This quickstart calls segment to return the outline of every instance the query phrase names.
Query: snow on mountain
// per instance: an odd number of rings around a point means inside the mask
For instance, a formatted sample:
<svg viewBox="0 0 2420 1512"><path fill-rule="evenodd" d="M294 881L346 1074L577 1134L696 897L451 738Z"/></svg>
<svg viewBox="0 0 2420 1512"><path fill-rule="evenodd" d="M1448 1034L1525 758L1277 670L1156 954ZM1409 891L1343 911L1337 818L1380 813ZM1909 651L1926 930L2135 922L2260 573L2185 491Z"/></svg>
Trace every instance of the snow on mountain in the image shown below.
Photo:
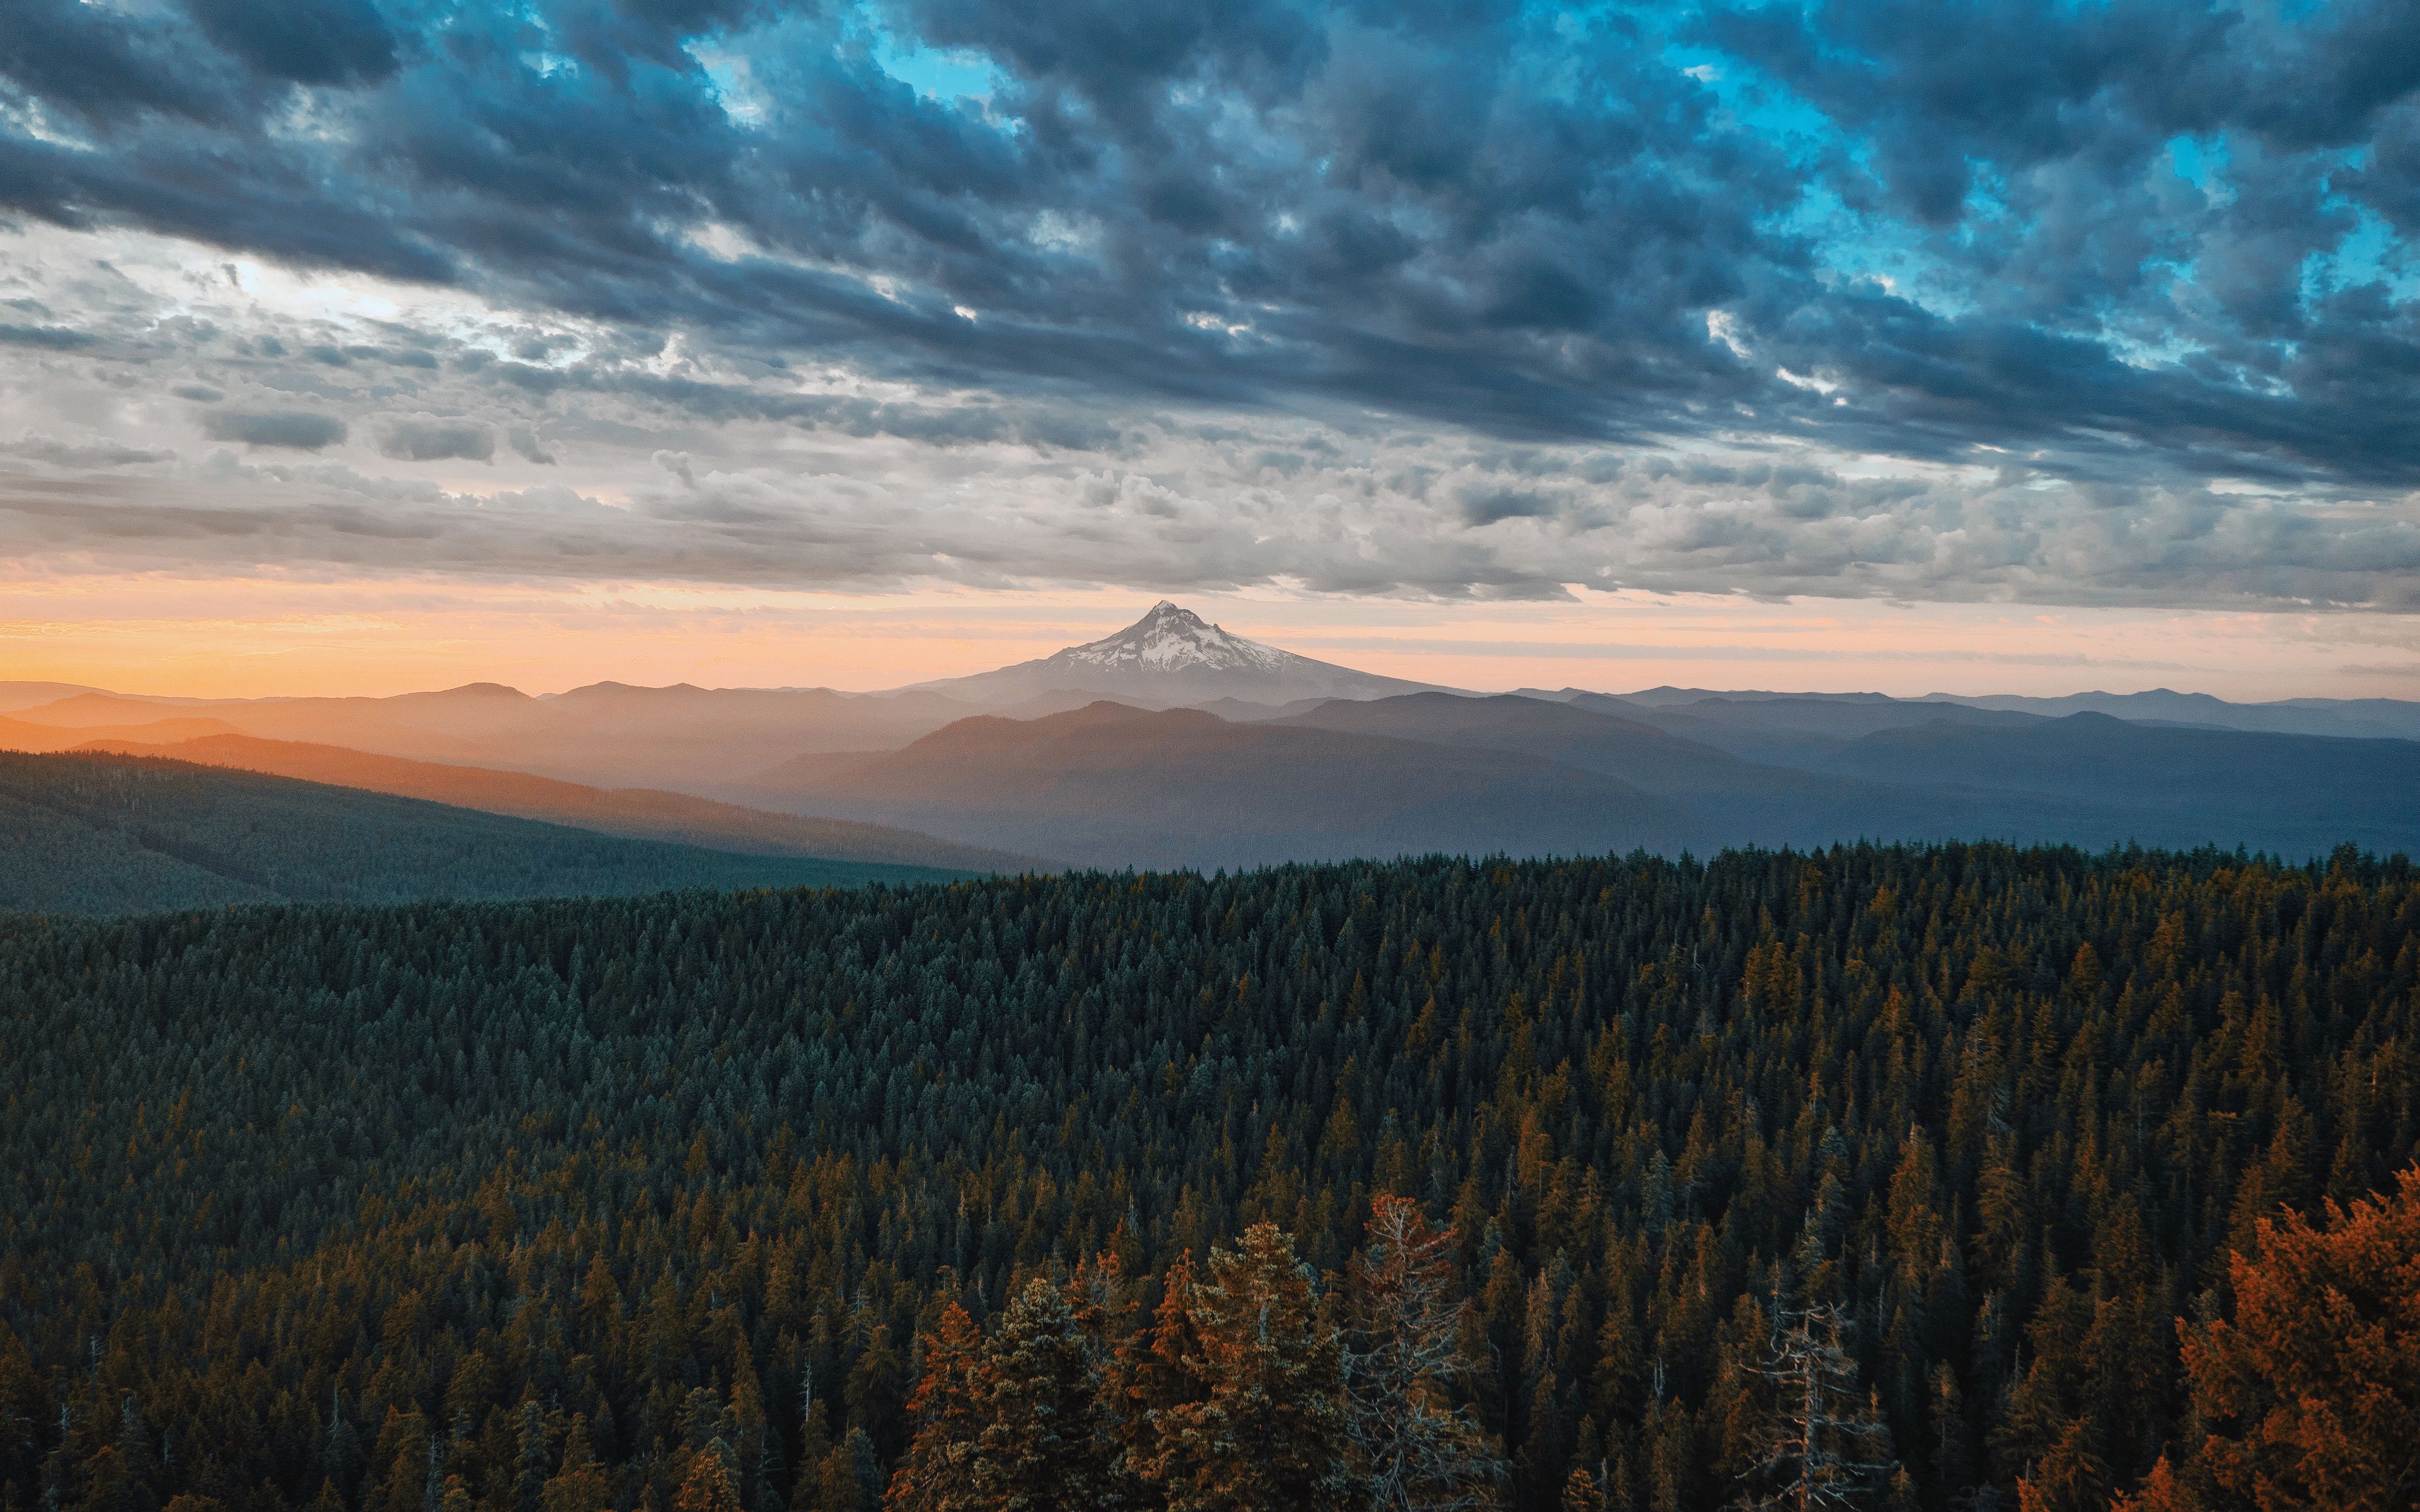
<svg viewBox="0 0 2420 1512"><path fill-rule="evenodd" d="M1194 668L1226 671L1280 671L1290 661L1318 666L1307 659L1234 635L1170 601L1161 600L1136 624L1109 637L1061 652L1052 659L1068 666L1110 669L1140 668L1164 672Z"/></svg>
<svg viewBox="0 0 2420 1512"><path fill-rule="evenodd" d="M1174 603L1163 599L1134 624L1108 637L1040 658L972 676L917 685L917 689L942 693L994 707L1065 690L1099 693L1159 707L1226 698L1267 705L1307 698L1378 698L1433 687L1373 674L1299 656L1233 634Z"/></svg>

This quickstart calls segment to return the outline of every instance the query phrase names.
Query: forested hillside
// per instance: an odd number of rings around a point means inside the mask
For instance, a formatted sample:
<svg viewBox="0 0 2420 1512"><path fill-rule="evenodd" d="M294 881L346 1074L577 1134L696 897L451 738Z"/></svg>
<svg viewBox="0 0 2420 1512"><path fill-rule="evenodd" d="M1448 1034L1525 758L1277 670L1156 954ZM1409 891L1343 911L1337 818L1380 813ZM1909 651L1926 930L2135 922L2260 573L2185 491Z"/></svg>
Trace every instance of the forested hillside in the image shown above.
<svg viewBox="0 0 2420 1512"><path fill-rule="evenodd" d="M2263 1217L2389 1189L2420 1149L2420 880L2401 859L2282 869L2240 857L1944 847L1621 862L1345 864L1220 877L1069 875L908 888L485 904L280 908L108 921L0 919L0 1496L7 1507L188 1512L748 1512L1025 1505L1367 1506L1388 1465L1425 1504L1672 1512L1769 1489L1790 1350L1832 1384L1871 1506L2097 1508L2199 1441L2175 1319L2229 1318Z"/></svg>
<svg viewBox="0 0 2420 1512"><path fill-rule="evenodd" d="M785 856L741 856L688 845L615 836L318 783L141 757L0 751L0 909L101 915L282 901L389 902L441 897L479 899L642 893L686 887L852 886L874 880L912 883L954 874L917 867Z"/></svg>

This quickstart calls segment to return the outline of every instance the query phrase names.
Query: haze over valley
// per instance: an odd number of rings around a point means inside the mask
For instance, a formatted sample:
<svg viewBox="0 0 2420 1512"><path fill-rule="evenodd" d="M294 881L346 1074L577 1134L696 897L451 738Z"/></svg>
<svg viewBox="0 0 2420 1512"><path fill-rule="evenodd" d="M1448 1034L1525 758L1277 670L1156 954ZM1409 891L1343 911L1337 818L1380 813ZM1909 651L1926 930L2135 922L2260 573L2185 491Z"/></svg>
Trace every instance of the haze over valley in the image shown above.
<svg viewBox="0 0 2420 1512"><path fill-rule="evenodd" d="M2381 854L2420 848L2420 703L2309 699L2251 705L2169 691L2036 699L1724 692L1661 687L1621 696L1570 688L1486 695L1374 676L1266 646L1164 600L1113 636L996 671L883 692L592 686L539 698L489 683L389 698L168 701L63 687L0 684L0 744L25 752L97 752L256 773L715 851L960 871L1219 867L1435 853L1541 856L1985 838L2025 843L2255 850L2299 861L2349 842Z"/></svg>

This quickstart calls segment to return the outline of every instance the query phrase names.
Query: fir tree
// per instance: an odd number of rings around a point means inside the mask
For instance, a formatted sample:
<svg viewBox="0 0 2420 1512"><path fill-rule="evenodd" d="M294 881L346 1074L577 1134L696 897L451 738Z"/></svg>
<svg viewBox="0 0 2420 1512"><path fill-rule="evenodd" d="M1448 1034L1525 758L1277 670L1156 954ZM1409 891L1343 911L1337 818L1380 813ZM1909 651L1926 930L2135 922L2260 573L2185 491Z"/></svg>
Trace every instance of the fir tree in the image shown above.
<svg viewBox="0 0 2420 1512"><path fill-rule="evenodd" d="M962 1512L977 1504L973 1475L977 1441L991 1410L991 1376L982 1336L963 1306L954 1299L945 1306L934 1331L925 1337L923 1370L906 1409L915 1431L910 1445L894 1472L884 1499L884 1512Z"/></svg>

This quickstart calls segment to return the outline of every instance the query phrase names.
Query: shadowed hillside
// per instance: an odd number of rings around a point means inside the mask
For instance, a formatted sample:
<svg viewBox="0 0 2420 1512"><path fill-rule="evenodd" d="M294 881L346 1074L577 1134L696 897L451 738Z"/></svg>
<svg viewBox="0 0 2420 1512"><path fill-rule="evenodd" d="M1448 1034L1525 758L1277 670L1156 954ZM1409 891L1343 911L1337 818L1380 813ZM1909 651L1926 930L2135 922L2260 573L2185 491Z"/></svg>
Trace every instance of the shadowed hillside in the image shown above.
<svg viewBox="0 0 2420 1512"><path fill-rule="evenodd" d="M1009 849L1045 851L1100 865L1238 867L1300 859L1446 852L1572 855L1702 845L1704 831L1688 813L1621 780L1526 755L1276 724L1234 724L1191 708L1153 712L1107 702L1030 721L985 716L959 721L892 753L846 763L814 757L759 779L758 801L883 823L915 822L956 838Z"/></svg>
<svg viewBox="0 0 2420 1512"><path fill-rule="evenodd" d="M0 752L0 910L75 914L109 914L284 901L384 901L628 894L693 887L830 887L931 880L964 874L930 869L722 852L606 835L383 795L162 760L93 754L42 756Z"/></svg>
<svg viewBox="0 0 2420 1512"><path fill-rule="evenodd" d="M168 758L379 792L622 836L665 841L746 855L785 856L971 871L1022 871L1047 866L1032 857L953 843L908 829L768 812L663 791L603 790L520 773L409 761L321 745L218 734L164 745L97 740L81 748Z"/></svg>

